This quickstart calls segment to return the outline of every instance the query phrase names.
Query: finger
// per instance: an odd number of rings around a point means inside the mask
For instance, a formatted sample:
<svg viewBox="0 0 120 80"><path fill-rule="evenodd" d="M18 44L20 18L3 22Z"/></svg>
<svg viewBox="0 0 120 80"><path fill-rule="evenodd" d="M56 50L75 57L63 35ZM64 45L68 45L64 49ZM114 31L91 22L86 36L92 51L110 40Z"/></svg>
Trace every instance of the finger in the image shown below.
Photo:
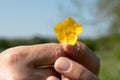
<svg viewBox="0 0 120 80"><path fill-rule="evenodd" d="M55 70L66 77L71 80L99 80L96 75L95 75L86 68L83 66L77 63L76 62L64 57L61 57L57 59L54 66L55 66Z"/></svg>
<svg viewBox="0 0 120 80"><path fill-rule="evenodd" d="M20 64L29 64L27 65L31 66L35 67L33 66L48 65L53 64L56 59L61 56L64 56L65 55L63 50L62 45L58 44L51 43L49 44L43 44L37 45L27 46L23 46L12 48L8 50L7 51L12 54L9 54L10 60L10 62L14 62L18 61L22 63Z"/></svg>
<svg viewBox="0 0 120 80"><path fill-rule="evenodd" d="M60 44L56 44L52 43L54 44L50 43L52 44L48 44L34 45L29 47L29 50L27 50L27 53L31 54L30 59L29 57L29 61L30 61L35 65L42 65L53 64L55 60L59 57L64 55L64 52L62 46ZM32 61L31 59L32 57Z"/></svg>
<svg viewBox="0 0 120 80"><path fill-rule="evenodd" d="M70 56L71 56L71 58L75 60L86 67L87 68L93 72L93 73L98 74L100 65L100 62L96 55L84 44L80 42L77 42L76 45L72 46L67 44L62 44L63 46L64 51Z"/></svg>
<svg viewBox="0 0 120 80"><path fill-rule="evenodd" d="M46 80L48 77L53 76L60 79L61 77L61 75L57 72L53 69L55 68L43 68L41 69L35 69L33 72L34 77L37 79L42 80ZM31 77L32 77L32 76L31 75Z"/></svg>
<svg viewBox="0 0 120 80"><path fill-rule="evenodd" d="M63 75L62 74L62 79L60 80L70 80L70 79L66 77Z"/></svg>
<svg viewBox="0 0 120 80"><path fill-rule="evenodd" d="M61 80L57 78L58 77L52 76L50 76L46 79L49 80Z"/></svg>

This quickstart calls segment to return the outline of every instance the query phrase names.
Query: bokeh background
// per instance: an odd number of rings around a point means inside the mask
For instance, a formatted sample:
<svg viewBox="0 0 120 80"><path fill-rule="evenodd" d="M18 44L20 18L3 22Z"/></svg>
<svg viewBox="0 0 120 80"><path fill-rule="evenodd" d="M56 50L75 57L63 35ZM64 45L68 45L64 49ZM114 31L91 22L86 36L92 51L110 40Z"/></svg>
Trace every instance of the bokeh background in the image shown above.
<svg viewBox="0 0 120 80"><path fill-rule="evenodd" d="M120 80L120 29L120 0L0 0L0 52L8 48L21 45L30 45L35 44L46 43L57 42L55 34L53 29L55 24L59 22L60 22L67 17L71 17L77 21L75 22L81 23L83 27L83 31L79 36L79 41L83 42L92 49L99 58L100 58L101 62L101 67L99 77L103 80Z"/></svg>

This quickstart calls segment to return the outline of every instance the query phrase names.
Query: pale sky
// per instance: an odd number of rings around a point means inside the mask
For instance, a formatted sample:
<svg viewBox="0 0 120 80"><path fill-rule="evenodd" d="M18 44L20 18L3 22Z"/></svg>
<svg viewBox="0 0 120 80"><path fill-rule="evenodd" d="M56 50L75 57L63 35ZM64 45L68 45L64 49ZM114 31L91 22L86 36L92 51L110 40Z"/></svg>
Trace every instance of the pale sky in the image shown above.
<svg viewBox="0 0 120 80"><path fill-rule="evenodd" d="M83 19L85 18L89 20L92 20L92 17L90 13L89 15L89 10L87 9L94 8L94 6L95 0L81 0L81 1L84 6L81 8L80 8L83 14L81 14L77 17L70 13L73 12L73 13L77 12L77 9L72 4L70 0L0 0L0 39L1 37L8 38L16 38L23 37L28 38L33 37L36 35L38 35L44 37L55 37L55 34L53 29L55 24L58 22L60 22L67 17L71 17L77 21L75 22L77 22L83 25L83 32L78 36L83 37L95 37L97 36L96 32L98 28L96 28L90 25L86 25L87 22ZM59 9L63 9L63 11L61 10Z"/></svg>

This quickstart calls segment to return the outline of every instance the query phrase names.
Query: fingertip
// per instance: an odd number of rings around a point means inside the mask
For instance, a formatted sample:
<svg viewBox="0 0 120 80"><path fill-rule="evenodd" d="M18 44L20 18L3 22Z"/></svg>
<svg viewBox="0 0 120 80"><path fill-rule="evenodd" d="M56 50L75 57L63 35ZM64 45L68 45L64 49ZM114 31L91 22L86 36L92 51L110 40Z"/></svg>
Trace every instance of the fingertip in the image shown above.
<svg viewBox="0 0 120 80"><path fill-rule="evenodd" d="M55 67L54 65L56 71L66 77L70 79L71 80L79 80L77 79L84 80L99 80L97 76L95 75L90 71L82 65L68 58L64 57L61 57L57 59L55 63Z"/></svg>
<svg viewBox="0 0 120 80"><path fill-rule="evenodd" d="M79 74L80 70L79 65L73 61L65 57L61 57L57 59L55 63L55 70L59 73L60 73L68 78L73 80L77 80L79 77L80 72ZM75 69L76 69L76 70L75 71Z"/></svg>
<svg viewBox="0 0 120 80"><path fill-rule="evenodd" d="M75 45L71 45L67 43L63 43L62 45L65 52L69 53L70 52L77 50L77 42Z"/></svg>
<svg viewBox="0 0 120 80"><path fill-rule="evenodd" d="M80 56L85 53L85 54L90 52L89 48L83 43L82 42L78 42L74 45L70 45L66 43L62 44L63 49L67 55L68 54L72 59L77 60L75 59L80 58L77 56Z"/></svg>
<svg viewBox="0 0 120 80"><path fill-rule="evenodd" d="M71 45L65 42L66 43L62 43L63 46L66 47L73 47L75 45Z"/></svg>
<svg viewBox="0 0 120 80"><path fill-rule="evenodd" d="M62 46L65 53L72 59L76 60L76 59L77 53L76 55L78 48L77 43L74 45L70 45L66 43L63 43Z"/></svg>
<svg viewBox="0 0 120 80"><path fill-rule="evenodd" d="M68 71L71 65L68 59L64 57L59 57L61 58L58 58L55 62L54 66L56 71L61 72L63 72Z"/></svg>
<svg viewBox="0 0 120 80"><path fill-rule="evenodd" d="M50 76L46 79L49 80L61 80L57 78L58 77L52 76Z"/></svg>

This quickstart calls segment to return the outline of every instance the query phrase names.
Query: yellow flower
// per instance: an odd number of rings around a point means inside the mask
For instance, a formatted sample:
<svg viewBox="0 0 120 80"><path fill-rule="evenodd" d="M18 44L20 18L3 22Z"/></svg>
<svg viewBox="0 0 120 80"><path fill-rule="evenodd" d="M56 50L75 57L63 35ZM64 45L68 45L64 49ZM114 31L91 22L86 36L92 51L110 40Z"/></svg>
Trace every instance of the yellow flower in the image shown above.
<svg viewBox="0 0 120 80"><path fill-rule="evenodd" d="M56 24L54 28L55 34L56 32L57 40L62 43L65 42L71 45L73 45L77 42L78 36L78 34L82 32L82 28L81 24L77 24L71 17L67 17L69 18L66 18L63 22L59 23Z"/></svg>

